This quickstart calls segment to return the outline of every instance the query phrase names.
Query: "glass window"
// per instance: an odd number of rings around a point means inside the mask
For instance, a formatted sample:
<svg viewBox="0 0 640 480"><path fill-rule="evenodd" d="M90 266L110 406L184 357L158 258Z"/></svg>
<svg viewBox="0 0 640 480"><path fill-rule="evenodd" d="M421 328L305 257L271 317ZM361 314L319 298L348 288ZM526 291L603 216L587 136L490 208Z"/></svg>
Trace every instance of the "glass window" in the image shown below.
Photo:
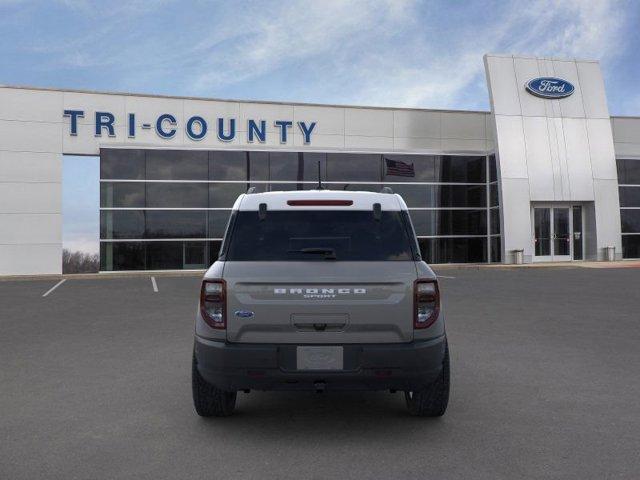
<svg viewBox="0 0 640 480"><path fill-rule="evenodd" d="M145 208L145 184L141 182L129 183L109 183L100 183L100 206L107 208L117 207L134 208Z"/></svg>
<svg viewBox="0 0 640 480"><path fill-rule="evenodd" d="M640 207L640 187L619 187L620 207Z"/></svg>
<svg viewBox="0 0 640 480"><path fill-rule="evenodd" d="M330 153L327 153L327 180L335 182L360 181L377 182L381 182L381 155L371 154Z"/></svg>
<svg viewBox="0 0 640 480"><path fill-rule="evenodd" d="M269 152L269 164L270 180L302 181L304 176L304 163L301 156L296 153L288 152Z"/></svg>
<svg viewBox="0 0 640 480"><path fill-rule="evenodd" d="M497 167L496 158L495 154L493 154L489 156L489 182L493 182L497 181Z"/></svg>
<svg viewBox="0 0 640 480"><path fill-rule="evenodd" d="M424 185L402 184L385 185L390 187L394 193L400 194L409 208L458 207L482 207L486 206L486 186L482 185Z"/></svg>
<svg viewBox="0 0 640 480"><path fill-rule="evenodd" d="M499 184L495 183L489 185L490 201L490 206L498 206L499 204L499 200L498 185Z"/></svg>
<svg viewBox="0 0 640 480"><path fill-rule="evenodd" d="M319 171L318 170L318 162L320 162L320 174L324 182L326 178L326 155L323 153L302 153L280 152L272 152L269 154L270 174L270 180L274 181L309 181L317 183Z"/></svg>
<svg viewBox="0 0 640 480"><path fill-rule="evenodd" d="M214 184L209 184L209 206L213 208L232 208L239 195L247 192L247 183L216 183Z"/></svg>
<svg viewBox="0 0 640 480"><path fill-rule="evenodd" d="M476 238L450 238L428 239L418 239L423 259L428 263L432 264L443 263L479 263L487 261L487 237L478 237Z"/></svg>
<svg viewBox="0 0 640 480"><path fill-rule="evenodd" d="M206 211L168 211L146 210L146 221L145 238L206 238Z"/></svg>
<svg viewBox="0 0 640 480"><path fill-rule="evenodd" d="M302 153L304 170L302 176L305 181L318 182L318 162L320 162L320 174L323 182L325 182L327 177L326 166L326 153L306 152Z"/></svg>
<svg viewBox="0 0 640 480"><path fill-rule="evenodd" d="M269 187L268 183L259 182L261 183L255 182L251 182L248 186L248 188L254 188L254 192L256 193L260 193L268 191Z"/></svg>
<svg viewBox="0 0 640 480"><path fill-rule="evenodd" d="M640 185L640 160L630 159L617 159L616 162L617 162L618 178L619 184L636 184Z"/></svg>
<svg viewBox="0 0 640 480"><path fill-rule="evenodd" d="M218 258L221 247L222 242L220 241L209 241L208 243L209 255L209 263L210 265L214 263Z"/></svg>
<svg viewBox="0 0 640 480"><path fill-rule="evenodd" d="M226 227L231 211L232 210L209 210L208 213L208 238L222 238L224 235Z"/></svg>
<svg viewBox="0 0 640 480"><path fill-rule="evenodd" d="M139 239L144 238L144 226L145 224L144 211L135 211L129 210L117 211L100 211L100 239Z"/></svg>
<svg viewBox="0 0 640 480"><path fill-rule="evenodd" d="M248 171L249 161L248 152L236 151L214 151L209 154L210 169L209 170L210 180L248 180Z"/></svg>
<svg viewBox="0 0 640 480"><path fill-rule="evenodd" d="M132 270L142 270L146 269L145 256L145 245L140 242L100 242L100 267L101 271Z"/></svg>
<svg viewBox="0 0 640 480"><path fill-rule="evenodd" d="M378 184L347 183L327 183L329 184L324 184L324 188L334 190L357 191L380 192L383 186L384 185ZM304 189L309 190L316 189L318 185L314 184L306 184Z"/></svg>
<svg viewBox="0 0 640 480"><path fill-rule="evenodd" d="M146 242L146 257L147 269L151 270L170 269L183 269L184 255L183 242Z"/></svg>
<svg viewBox="0 0 640 480"><path fill-rule="evenodd" d="M206 242L184 242L183 246L184 252L183 268L188 269L200 269L208 267L208 258L207 254L208 246Z"/></svg>
<svg viewBox="0 0 640 480"><path fill-rule="evenodd" d="M304 189L304 184L300 183L269 183L269 191L294 191Z"/></svg>
<svg viewBox="0 0 640 480"><path fill-rule="evenodd" d="M490 262L496 263L501 262L501 237L491 237L490 240L491 258Z"/></svg>
<svg viewBox="0 0 640 480"><path fill-rule="evenodd" d="M491 209L490 212L491 234L497 234L501 233L500 220L500 210L498 209Z"/></svg>
<svg viewBox="0 0 640 480"><path fill-rule="evenodd" d="M640 258L640 235L622 235L622 250L623 258Z"/></svg>
<svg viewBox="0 0 640 480"><path fill-rule="evenodd" d="M410 210L410 214L416 231L416 235L421 236L460 235L486 235L487 231L486 216L486 210Z"/></svg>
<svg viewBox="0 0 640 480"><path fill-rule="evenodd" d="M403 199L409 208L416 207L425 207L432 206L433 201L432 194L433 192L429 185L414 185L410 184L404 185L397 185L386 185L395 193L399 194Z"/></svg>
<svg viewBox="0 0 640 480"><path fill-rule="evenodd" d="M435 181L435 169L436 161L438 157L433 155L383 155L383 180L389 182L431 182Z"/></svg>
<svg viewBox="0 0 640 480"><path fill-rule="evenodd" d="M248 152L249 162L249 179L252 180L269 181L269 156L268 152Z"/></svg>
<svg viewBox="0 0 640 480"><path fill-rule="evenodd" d="M146 180L206 180L208 177L208 152L204 151L179 151L147 150L146 175Z"/></svg>
<svg viewBox="0 0 640 480"><path fill-rule="evenodd" d="M481 183L485 182L486 160L484 156L441 156L436 166L435 177L436 181L442 182L469 183Z"/></svg>
<svg viewBox="0 0 640 480"><path fill-rule="evenodd" d="M143 180L145 177L145 151L134 149L100 149L100 179L134 179Z"/></svg>
<svg viewBox="0 0 640 480"><path fill-rule="evenodd" d="M621 215L622 233L640 233L640 210L626 210L622 209L620 213Z"/></svg>
<svg viewBox="0 0 640 480"><path fill-rule="evenodd" d="M411 240L407 232L405 217L398 211L383 211L380 220L375 220L372 211L324 211L303 210L299 211L268 211L265 219L261 221L255 211L238 211L228 245L227 260L260 261L330 260L335 261L359 261L412 260Z"/></svg>
<svg viewBox="0 0 640 480"><path fill-rule="evenodd" d="M171 183L160 182L156 183L146 183L146 206L150 208L207 208L208 204L208 183Z"/></svg>

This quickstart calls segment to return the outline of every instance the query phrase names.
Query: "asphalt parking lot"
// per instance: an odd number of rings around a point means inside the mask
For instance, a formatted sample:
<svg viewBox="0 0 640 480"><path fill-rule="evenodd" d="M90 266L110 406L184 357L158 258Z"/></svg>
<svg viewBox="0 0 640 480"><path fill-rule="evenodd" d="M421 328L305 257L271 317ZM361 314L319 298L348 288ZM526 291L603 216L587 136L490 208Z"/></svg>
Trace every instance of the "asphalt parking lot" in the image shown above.
<svg viewBox="0 0 640 480"><path fill-rule="evenodd" d="M447 269L440 270L452 357L452 393L447 415L439 420L409 417L401 393L239 393L237 414L225 419L197 418L191 404L190 373L193 322L200 278L156 276L157 293L149 276L124 278L70 279L43 297L59 280L0 281L0 479L226 478L376 478L512 479L517 478L638 478L640 465L640 269L545 268L541 269Z"/></svg>

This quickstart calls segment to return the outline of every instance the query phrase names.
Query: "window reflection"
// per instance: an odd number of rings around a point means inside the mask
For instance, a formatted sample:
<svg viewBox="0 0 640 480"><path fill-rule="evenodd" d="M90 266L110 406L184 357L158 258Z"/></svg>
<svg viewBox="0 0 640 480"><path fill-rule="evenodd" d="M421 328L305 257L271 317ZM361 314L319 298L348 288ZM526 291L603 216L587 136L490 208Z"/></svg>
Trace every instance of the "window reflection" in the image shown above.
<svg viewBox="0 0 640 480"><path fill-rule="evenodd" d="M417 236L461 235L487 235L487 223L486 210L410 210L410 214Z"/></svg>
<svg viewBox="0 0 640 480"><path fill-rule="evenodd" d="M100 184L100 206L108 208L116 207L135 208L143 208L145 205L145 184L140 182L130 183L103 183Z"/></svg>
<svg viewBox="0 0 640 480"><path fill-rule="evenodd" d="M487 261L487 237L477 237L475 238L451 238L429 239L418 239L422 257L425 261L432 264L443 263L479 263Z"/></svg>
<svg viewBox="0 0 640 480"><path fill-rule="evenodd" d="M166 211L148 210L146 213L146 219L145 238L205 238L206 234L206 211Z"/></svg>
<svg viewBox="0 0 640 480"><path fill-rule="evenodd" d="M492 261L499 261L500 245L500 233L500 209L487 209L487 195L491 206L499 206L496 157L474 156L388 154L323 152L239 151L187 151L120 149L101 149L101 179L131 179L140 182L102 182L100 186L100 206L104 208L138 208L142 210L103 210L100 215L102 240L115 239L114 245L101 244L101 268L105 270L147 268L183 268L213 261L218 255L219 242L189 243L168 241L154 242L127 242L126 239L222 238L232 206L239 195L254 186L256 192L273 191L310 190L318 188L318 161L323 185L327 189L379 192L385 185L402 196L410 209L410 214L418 236L438 236L459 235L464 238L436 238L420 244L431 252L426 260L442 262L487 261L487 241ZM640 160L622 160L617 163L621 183L640 183ZM620 187L620 206L640 206L640 189ZM640 221L632 210L623 214L623 232L640 231ZM625 234L623 241L626 256L633 247ZM144 210L144 208L179 209L183 208L200 210ZM469 238L468 235L483 235L485 238ZM145 179L162 181L145 183ZM226 210L206 210L219 207Z"/></svg>
<svg viewBox="0 0 640 480"><path fill-rule="evenodd" d="M166 183L146 183L146 206L153 208L207 208L208 204L208 183Z"/></svg>
<svg viewBox="0 0 640 480"><path fill-rule="evenodd" d="M208 213L208 222L209 238L222 238L224 234L225 230L231 211L229 210L210 210Z"/></svg>
<svg viewBox="0 0 640 480"><path fill-rule="evenodd" d="M134 149L100 149L100 179L136 179L143 180L145 177L145 151Z"/></svg>
<svg viewBox="0 0 640 480"><path fill-rule="evenodd" d="M204 151L176 151L148 150L146 158L146 179L151 180L199 180L206 179L208 174L208 152Z"/></svg>
<svg viewBox="0 0 640 480"><path fill-rule="evenodd" d="M112 211L105 211L101 212L100 225L100 238L105 239L123 239L121 238L137 239L144 238L144 211L120 210L122 211L114 210Z"/></svg>
<svg viewBox="0 0 640 480"><path fill-rule="evenodd" d="M209 185L209 206L213 208L232 208L239 195L247 192L247 183L214 183Z"/></svg>
<svg viewBox="0 0 640 480"><path fill-rule="evenodd" d="M382 156L377 154L361 154L339 153L328 153L326 161L327 165L327 181L359 181L380 182L381 178Z"/></svg>
<svg viewBox="0 0 640 480"><path fill-rule="evenodd" d="M215 151L210 153L209 157L210 169L210 180L248 180L248 174L249 157L247 152L237 151Z"/></svg>

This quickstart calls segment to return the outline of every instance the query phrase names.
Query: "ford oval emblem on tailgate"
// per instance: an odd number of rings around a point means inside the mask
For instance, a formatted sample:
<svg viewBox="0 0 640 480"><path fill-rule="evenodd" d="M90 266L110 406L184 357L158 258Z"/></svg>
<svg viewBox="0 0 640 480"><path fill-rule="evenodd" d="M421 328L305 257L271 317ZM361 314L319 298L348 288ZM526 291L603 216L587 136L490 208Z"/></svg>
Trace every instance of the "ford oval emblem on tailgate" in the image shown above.
<svg viewBox="0 0 640 480"><path fill-rule="evenodd" d="M249 318L254 316L254 312L251 311L239 310L234 312L235 316L242 318Z"/></svg>

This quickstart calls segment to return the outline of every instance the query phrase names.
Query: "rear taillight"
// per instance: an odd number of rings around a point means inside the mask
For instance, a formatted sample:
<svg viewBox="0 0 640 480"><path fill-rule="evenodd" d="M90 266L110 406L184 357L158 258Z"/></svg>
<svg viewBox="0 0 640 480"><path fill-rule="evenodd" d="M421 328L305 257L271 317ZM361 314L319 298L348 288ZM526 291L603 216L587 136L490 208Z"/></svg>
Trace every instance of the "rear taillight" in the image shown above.
<svg viewBox="0 0 640 480"><path fill-rule="evenodd" d="M204 321L213 328L218 329L226 329L226 284L224 280L208 280L204 279L202 285L200 299L200 311Z"/></svg>
<svg viewBox="0 0 640 480"><path fill-rule="evenodd" d="M437 280L431 279L429 280L416 280L414 284L414 328L419 329L429 328L437 319L440 311L440 298Z"/></svg>

